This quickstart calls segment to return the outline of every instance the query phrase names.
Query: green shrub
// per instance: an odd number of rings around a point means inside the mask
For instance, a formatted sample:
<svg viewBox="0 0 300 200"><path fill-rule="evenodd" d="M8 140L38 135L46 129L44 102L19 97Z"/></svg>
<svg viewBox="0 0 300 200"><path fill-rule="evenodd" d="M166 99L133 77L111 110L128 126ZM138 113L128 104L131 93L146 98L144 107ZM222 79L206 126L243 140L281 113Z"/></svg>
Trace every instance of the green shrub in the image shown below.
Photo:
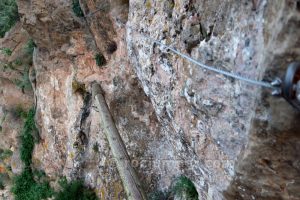
<svg viewBox="0 0 300 200"><path fill-rule="evenodd" d="M98 66L102 66L106 64L106 60L104 56L100 53L98 53L95 55L95 59L96 63Z"/></svg>
<svg viewBox="0 0 300 200"><path fill-rule="evenodd" d="M32 87L31 82L29 76L29 67L25 67L23 73L22 71L22 75L21 79L17 79L14 81L17 86L21 89L24 94L25 90L32 90Z"/></svg>
<svg viewBox="0 0 300 200"><path fill-rule="evenodd" d="M16 71L23 74L22 70L20 70L19 71L18 66L20 66L24 63L18 58L15 60L10 62L4 63L0 63L4 65L0 65L3 69L4 71L8 69L13 70L11 71Z"/></svg>
<svg viewBox="0 0 300 200"><path fill-rule="evenodd" d="M34 147L34 138L33 136L34 132L37 132L37 128L36 128L34 119L35 111L34 109L30 109L27 115L21 135L21 136L20 157L26 167L29 167L32 161L32 154Z"/></svg>
<svg viewBox="0 0 300 200"><path fill-rule="evenodd" d="M15 196L15 200L38 200L45 199L49 197L53 196L53 191L50 186L48 181L44 180L45 174L39 171L32 172L32 170L30 166L32 162L32 154L34 147L34 138L33 136L34 132L37 132L34 119L35 111L34 109L30 109L27 114L20 114L26 117L23 129L21 134L20 155L21 159L25 166L25 167L21 174L15 177L13 181L12 192ZM23 110L19 112L23 112Z"/></svg>
<svg viewBox="0 0 300 200"><path fill-rule="evenodd" d="M12 50L9 48L2 48L1 51L1 53L7 56L10 56L12 54Z"/></svg>
<svg viewBox="0 0 300 200"><path fill-rule="evenodd" d="M79 0L72 0L72 7L73 11L77 17L84 17L84 14L80 6Z"/></svg>
<svg viewBox="0 0 300 200"><path fill-rule="evenodd" d="M36 180L40 180L44 178L45 176L46 178L46 175L44 171L40 170L34 170L33 172L33 176Z"/></svg>
<svg viewBox="0 0 300 200"><path fill-rule="evenodd" d="M13 62L14 65L19 66L23 64L23 63L19 58L14 61Z"/></svg>
<svg viewBox="0 0 300 200"><path fill-rule="evenodd" d="M35 180L34 177L33 173L30 167L26 167L21 174L15 177L13 181L12 192L15 196L15 200L38 200L45 199L52 196L54 192L53 191L47 181L43 181Z"/></svg>
<svg viewBox="0 0 300 200"><path fill-rule="evenodd" d="M21 174L17 176L13 179L13 185L11 191L14 195L16 200L39 200L46 199L53 196L55 200L98 200L98 199L94 191L85 187L84 186L82 181L75 180L69 183L67 181L65 178L59 181L61 186L62 190L56 193L50 186L45 174L43 171L33 171L31 168L32 158L32 154L34 147L34 139L33 134L37 131L34 120L35 110L31 108L26 115L26 119L24 125L21 135L20 156L22 161L25 165L25 167ZM0 189L1 187L1 179L0 181Z"/></svg>
<svg viewBox="0 0 300 200"><path fill-rule="evenodd" d="M9 69L12 70L16 70L15 65L14 67L13 62L8 62L10 63L4 63L3 68L5 70Z"/></svg>
<svg viewBox="0 0 300 200"><path fill-rule="evenodd" d="M173 199L176 197L184 198L188 200L198 200L198 193L192 181L188 178L184 176L180 176L174 180L170 188L165 191L156 190L152 192L148 195L148 199L151 200L166 200Z"/></svg>
<svg viewBox="0 0 300 200"><path fill-rule="evenodd" d="M93 151L97 153L99 152L99 146L98 142L95 142L93 145Z"/></svg>
<svg viewBox="0 0 300 200"><path fill-rule="evenodd" d="M11 113L14 118L19 119L24 119L24 121L27 117L27 113L28 114L26 110L21 106L23 105L18 104L20 105L18 105L10 110Z"/></svg>
<svg viewBox="0 0 300 200"><path fill-rule="evenodd" d="M21 136L22 145L20 151L21 149L21 160L26 164L24 165L29 166L31 164L32 152L32 151L34 147L34 137L30 134L25 134Z"/></svg>
<svg viewBox="0 0 300 200"><path fill-rule="evenodd" d="M0 37L4 37L5 33L11 29L11 27L15 25L15 24L19 19L18 10L17 5L15 0L1 0L0 3Z"/></svg>
<svg viewBox="0 0 300 200"><path fill-rule="evenodd" d="M35 47L36 47L36 45L33 40L34 39L30 39L26 44L25 48L24 48L26 53L29 55L32 55Z"/></svg>
<svg viewBox="0 0 300 200"><path fill-rule="evenodd" d="M179 176L175 181L171 189L171 193L174 195L178 196L182 196L185 195L187 199L192 200L198 200L198 193L195 186L192 181L188 178L184 176Z"/></svg>
<svg viewBox="0 0 300 200"><path fill-rule="evenodd" d="M78 180L72 181L68 183L65 177L59 181L62 190L56 194L55 195L55 200L98 200L98 199L94 191L85 187L84 186L82 181Z"/></svg>
<svg viewBox="0 0 300 200"><path fill-rule="evenodd" d="M16 105L18 106L16 108L12 110L13 114L16 118L20 118L21 119L26 120L28 114L26 110L20 105Z"/></svg>
<svg viewBox="0 0 300 200"><path fill-rule="evenodd" d="M7 158L11 157L13 153L11 150L7 149L3 150L4 149L0 149L0 160L2 160L2 161L6 159Z"/></svg>

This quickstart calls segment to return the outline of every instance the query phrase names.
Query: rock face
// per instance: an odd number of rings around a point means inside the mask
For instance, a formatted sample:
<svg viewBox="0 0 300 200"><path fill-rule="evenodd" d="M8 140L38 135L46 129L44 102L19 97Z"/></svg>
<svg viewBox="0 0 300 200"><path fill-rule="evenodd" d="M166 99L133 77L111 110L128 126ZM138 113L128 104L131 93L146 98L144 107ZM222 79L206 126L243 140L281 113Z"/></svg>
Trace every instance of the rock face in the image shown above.
<svg viewBox="0 0 300 200"><path fill-rule="evenodd" d="M202 163L196 167L207 169L206 177L195 173L195 169L191 170L190 176L196 183L203 199L222 199L223 190L226 196L233 199L296 199L300 198L295 189L299 189L298 156L299 128L296 122L299 118L296 113L286 102L270 97L269 92L256 86L250 86L238 81L206 71L165 50L148 39L144 35L163 42L196 59L210 65L254 79L259 79L263 78L267 81L271 81L271 77L282 76L289 61L299 59L299 30L295 27L299 26L299 2L284 1L222 1L174 1L149 1L145 3L138 1L131 1L127 32L129 55L132 59L137 75L140 80L145 92L150 98L160 122L166 126L174 128L173 137L180 135L185 138L188 147L193 149L193 153ZM196 166L190 163L185 169L190 169Z"/></svg>
<svg viewBox="0 0 300 200"><path fill-rule="evenodd" d="M100 83L105 92L105 96L118 129L125 143L133 163L141 178L147 193L167 190L174 178L183 175L189 177L195 184L201 199L300 199L299 123L299 114L284 100L271 97L269 90L241 82L200 68L147 39L145 35L172 46L181 52L205 63L252 79L270 81L277 76L282 77L288 63L300 58L300 1L261 0L243 1L192 0L144 1L109 0L79 1L85 17L77 17L72 10L72 2L63 0L46 1L36 0L17 0L22 25L37 45L33 55L33 65L35 72L33 87L37 110L36 119L42 141L35 147L33 162L36 168L43 169L53 181L62 176L72 179L83 178L86 184L94 188L101 199L119 199L126 198L106 140L103 134L91 93L91 83L96 82ZM1 108L5 106L16 107L15 99L22 99L27 107L34 101L32 95L16 90L9 80L1 78ZM18 127L6 128L15 132L10 143L17 144ZM29 37L18 25L14 29L20 31L27 42ZM2 77L14 77L14 73L6 74ZM5 44L1 38L1 47Z"/></svg>
<svg viewBox="0 0 300 200"><path fill-rule="evenodd" d="M0 183L4 180L8 180L12 178L12 173L17 174L21 172L23 166L19 156L19 151L18 138L23 125L23 121L21 118L21 112L28 110L34 103L33 93L31 89L24 88L22 89L18 83L26 83L30 85L29 81L24 80L24 73L28 73L27 69L31 66L31 61L30 56L28 56L25 49L29 38L29 36L26 31L22 28L21 23L17 23L14 28L11 29L5 38L0 38L0 47L1 51L0 56L0 138L0 171L1 177ZM5 189L0 191L0 197L9 199L13 199L10 193L9 187L5 187ZM8 53L5 53L3 49L6 49Z"/></svg>

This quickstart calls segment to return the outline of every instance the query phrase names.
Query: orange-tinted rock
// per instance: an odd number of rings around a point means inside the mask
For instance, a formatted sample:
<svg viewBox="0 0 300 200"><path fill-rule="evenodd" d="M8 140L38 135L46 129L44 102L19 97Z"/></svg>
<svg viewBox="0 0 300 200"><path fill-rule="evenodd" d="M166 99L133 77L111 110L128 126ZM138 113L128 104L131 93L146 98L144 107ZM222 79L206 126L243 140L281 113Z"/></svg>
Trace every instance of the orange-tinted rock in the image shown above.
<svg viewBox="0 0 300 200"><path fill-rule="evenodd" d="M254 79L270 81L274 76L282 76L288 63L300 59L299 48L299 3L295 1L264 0L254 1L181 0L169 1L103 1L81 1L81 6L86 18L77 18L72 11L71 1L17 0L22 24L37 45L33 60L36 73L34 88L37 105L36 121L40 131L41 141L34 150L33 161L34 167L42 169L54 180L62 175L70 179L83 178L88 185L94 188L102 199L124 198L124 193L107 142L102 132L96 109L90 95L90 84L94 81L101 83L109 107L135 166L148 192L168 189L174 177L184 174L195 183L201 199L298 199L299 181L299 116L284 100L271 97L269 91L204 70L154 44L140 34L145 34L170 45L204 63ZM33 103L32 94L22 92L10 82L19 75L14 72L0 72L0 76L11 77L1 80L0 106L7 108L13 107L20 101L26 107ZM7 148L16 147L21 122L8 115L4 128L6 139L3 143ZM99 67L94 59L97 54L105 56L106 65ZM10 35L20 39L22 34L12 31ZM15 170L19 171L22 166L17 164ZM11 47L17 44L7 41ZM80 85L80 93L74 87Z"/></svg>

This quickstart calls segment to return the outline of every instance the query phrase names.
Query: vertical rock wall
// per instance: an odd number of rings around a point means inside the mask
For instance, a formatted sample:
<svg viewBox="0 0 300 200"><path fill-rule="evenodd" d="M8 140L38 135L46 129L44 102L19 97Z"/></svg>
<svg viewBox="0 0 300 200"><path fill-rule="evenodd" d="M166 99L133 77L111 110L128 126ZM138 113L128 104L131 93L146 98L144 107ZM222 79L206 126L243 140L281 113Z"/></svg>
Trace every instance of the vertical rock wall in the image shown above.
<svg viewBox="0 0 300 200"><path fill-rule="evenodd" d="M192 149L192 154L202 161L197 167L207 170L204 175L197 174L193 164L184 167L191 170L189 176L197 185L203 199L223 199L222 191L230 191L227 197L234 199L280 199L299 198L295 189L299 189L298 182L298 158L297 148L299 131L297 127L297 113L282 99L276 99L270 96L270 91L222 76L202 69L165 50L147 39L143 35L154 38L179 50L206 64L241 75L248 78L268 81L277 76L283 76L288 63L299 58L299 1L185 1L149 1L144 2L138 1L131 1L127 32L129 55L133 62L136 73L141 82L145 92L150 98L160 122L165 126L174 128L169 135L172 141L180 141L177 137L181 137L188 148ZM192 159L192 155L188 154L187 159ZM291 173L289 177L285 175Z"/></svg>
<svg viewBox="0 0 300 200"><path fill-rule="evenodd" d="M262 91L257 98L255 110L255 115L252 120L249 135L248 144L236 163L236 172L233 180L225 195L231 199L299 199L300 177L299 171L300 167L299 147L300 131L299 121L300 117L299 113L284 100L271 97L267 91ZM300 50L299 46L300 38L300 18L299 1L272 1L272 3L265 4L264 23L264 48L260 65L266 68L265 78L278 76L283 78L288 63L296 60L300 61Z"/></svg>
<svg viewBox="0 0 300 200"><path fill-rule="evenodd" d="M69 179L83 178L87 185L94 188L101 199L114 199L124 197L123 189L110 153L109 147L100 127L96 108L90 94L90 84L95 81L101 83L112 114L135 166L143 182L147 192L153 191L161 181L166 189L173 176L180 174L179 167L169 171L173 164L166 168L160 166L160 160L164 160L166 156L176 157L175 146L165 139L167 133L158 121L150 100L145 94L135 74L128 58L125 28L124 24L127 20L128 8L128 2L124 1L81 1L81 6L86 18L78 18L72 11L71 2L63 2L19 1L21 20L25 27L35 40L38 46L35 51L33 60L36 74L37 121L40 131L41 141L34 150L34 166L39 169L43 169L53 181L61 176L65 176ZM106 65L98 66L95 59L96 54L103 55L106 61ZM156 172L164 170L163 175Z"/></svg>
<svg viewBox="0 0 300 200"><path fill-rule="evenodd" d="M21 172L23 166L19 156L19 135L23 125L23 121L21 116L21 112L26 111L34 104L33 91L27 88L25 89L20 87L18 83L24 81L24 74L26 74L31 65L31 58L26 52L26 46L29 39L29 36L26 31L22 28L21 23L17 23L8 33L4 38L0 38L0 138L0 182L6 186L0 190L0 198L12 199L9 186L14 173L17 174ZM31 85L28 79L27 86ZM8 50L8 53L5 53L4 49ZM29 71L30 74L33 71Z"/></svg>
<svg viewBox="0 0 300 200"><path fill-rule="evenodd" d="M289 62L299 59L300 23L300 1L282 0L256 0L250 1L218 0L168 0L164 1L150 0L141 1L111 0L81 0L80 4L85 17L77 17L72 10L72 1L58 0L49 1L33 0L17 0L22 25L37 44L33 57L33 64L36 74L34 88L37 107L37 122L40 132L41 142L35 147L33 163L35 167L44 170L53 181L62 176L72 179L82 178L87 185L94 188L101 199L123 199L125 195L106 140L100 126L96 108L90 94L90 84L95 81L100 83L115 121L145 188L148 193L167 190L175 177L182 175L189 177L195 184L201 199L299 199L299 114L282 99L271 98L269 90L248 84L201 69L148 40L143 35L149 36L171 46L188 55L209 65L253 79L271 81L273 77L283 75ZM34 101L30 94L15 91L8 80L1 78L1 107L12 102L4 98L10 93L25 100L24 105L30 104ZM105 62L98 66L95 55L103 56ZM16 136L18 127L4 130L14 130ZM15 76L0 72L1 76ZM12 139L16 146L18 140Z"/></svg>

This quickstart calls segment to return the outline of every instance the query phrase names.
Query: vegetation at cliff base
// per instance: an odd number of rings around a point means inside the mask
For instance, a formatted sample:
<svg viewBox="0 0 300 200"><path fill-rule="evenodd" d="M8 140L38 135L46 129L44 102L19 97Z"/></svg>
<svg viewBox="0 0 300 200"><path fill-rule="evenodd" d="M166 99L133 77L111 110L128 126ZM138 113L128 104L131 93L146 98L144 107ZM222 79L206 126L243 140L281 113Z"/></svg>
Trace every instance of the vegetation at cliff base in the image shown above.
<svg viewBox="0 0 300 200"><path fill-rule="evenodd" d="M44 172L32 170L32 155L34 148L35 142L35 134L37 134L37 130L34 119L35 111L32 107L26 114L23 109L19 108L16 111L20 117L25 119L23 129L21 133L20 140L20 155L21 159L24 164L24 168L21 174L14 177L13 181L13 185L11 190L15 197L15 200L39 200L46 199L50 197L54 197L54 200L96 200L98 199L95 192L85 187L82 181L78 180L72 181L68 183L65 178L59 181L62 189L60 192L56 192L51 188L46 176ZM1 186L1 179L0 181L0 188Z"/></svg>
<svg viewBox="0 0 300 200"><path fill-rule="evenodd" d="M26 117L27 117L25 121L21 136L20 156L20 157L23 162L25 165L25 167L29 167L32 161L32 154L34 147L34 139L33 135L37 130L34 119L35 111L34 109L30 109Z"/></svg>
<svg viewBox="0 0 300 200"><path fill-rule="evenodd" d="M98 200L98 199L94 191L85 187L82 180L75 180L68 183L65 177L59 182L62 189L61 191L55 194L55 200Z"/></svg>
<svg viewBox="0 0 300 200"><path fill-rule="evenodd" d="M190 200L198 200L198 193L195 186L192 181L188 178L184 176L181 176L176 179L174 184L172 188L172 193L176 195L177 196L181 196L185 195L186 198Z"/></svg>
<svg viewBox="0 0 300 200"><path fill-rule="evenodd" d="M149 200L160 200L165 199L163 200L173 199L176 197L181 199L194 200L198 200L198 193L195 186L191 180L185 176L179 176L179 177L175 179L169 189L165 191L155 191L149 194Z"/></svg>
<svg viewBox="0 0 300 200"><path fill-rule="evenodd" d="M14 184L12 188L12 191L15 196L15 200L38 200L45 199L52 196L53 195L53 191L50 186L48 182L37 177L35 177L30 167L25 167L25 168L22 173L14 178Z"/></svg>
<svg viewBox="0 0 300 200"><path fill-rule="evenodd" d="M2 48L1 51L1 53L7 56L10 56L12 54L12 50L9 48Z"/></svg>
<svg viewBox="0 0 300 200"><path fill-rule="evenodd" d="M22 109L20 116L26 117L20 139L20 158L24 164L24 168L21 174L15 177L13 181L12 193L15 195L15 200L39 200L47 198L53 196L53 191L50 186L48 181L44 179L40 174L33 171L31 167L32 159L32 154L34 147L35 142L34 135L37 131L34 120L35 110L31 108L26 115Z"/></svg>
<svg viewBox="0 0 300 200"><path fill-rule="evenodd" d="M1 38L4 37L5 33L11 29L19 19L18 10L18 8L15 0L1 0L0 3L0 36Z"/></svg>

